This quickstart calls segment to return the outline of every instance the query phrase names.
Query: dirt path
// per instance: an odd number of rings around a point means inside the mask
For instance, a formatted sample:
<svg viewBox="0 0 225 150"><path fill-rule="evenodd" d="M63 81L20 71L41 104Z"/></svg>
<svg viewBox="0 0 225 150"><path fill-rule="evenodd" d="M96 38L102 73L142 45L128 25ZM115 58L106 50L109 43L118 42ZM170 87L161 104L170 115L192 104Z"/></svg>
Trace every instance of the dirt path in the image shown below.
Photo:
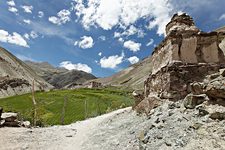
<svg viewBox="0 0 225 150"><path fill-rule="evenodd" d="M130 106L129 108L125 108L100 116L83 121L75 123L70 125L62 126L56 126L45 128L35 128L31 129L21 128L0 128L0 149L3 150L26 149L39 149L37 150L44 149L48 149L52 150L61 149L65 150L66 149L70 150L71 149L77 150L81 149L82 145L86 145L83 142L88 140L88 135L90 135L95 132L99 125L103 122L118 114L131 110Z"/></svg>

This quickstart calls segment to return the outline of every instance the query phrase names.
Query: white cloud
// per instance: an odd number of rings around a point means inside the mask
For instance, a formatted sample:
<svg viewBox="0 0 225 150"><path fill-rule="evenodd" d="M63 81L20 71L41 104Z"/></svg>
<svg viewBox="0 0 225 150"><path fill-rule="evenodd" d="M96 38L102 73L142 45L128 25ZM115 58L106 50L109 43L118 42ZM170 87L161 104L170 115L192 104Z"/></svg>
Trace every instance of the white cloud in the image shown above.
<svg viewBox="0 0 225 150"><path fill-rule="evenodd" d="M108 58L104 57L100 59L100 64L102 68L109 68L113 69L117 67L117 65L121 64L122 63L125 56L124 57L124 53L122 53L121 56L117 55L109 56Z"/></svg>
<svg viewBox="0 0 225 150"><path fill-rule="evenodd" d="M18 9L14 7L10 7L7 9L11 12L15 13L15 15L18 11Z"/></svg>
<svg viewBox="0 0 225 150"><path fill-rule="evenodd" d="M28 13L32 13L33 7L34 6L29 6L25 5L20 7L24 9L24 12Z"/></svg>
<svg viewBox="0 0 225 150"><path fill-rule="evenodd" d="M27 60L35 62L35 60L33 58L29 57L19 54L15 54L16 57L23 61L27 61Z"/></svg>
<svg viewBox="0 0 225 150"><path fill-rule="evenodd" d="M128 60L131 64L135 64L135 63L139 62L139 58L135 56L131 56L133 57L128 58Z"/></svg>
<svg viewBox="0 0 225 150"><path fill-rule="evenodd" d="M15 2L12 0L8 0L10 1L7 1L8 6L13 6L11 7L15 6Z"/></svg>
<svg viewBox="0 0 225 150"><path fill-rule="evenodd" d="M25 38L29 40L30 38L35 39L40 36L34 31L29 32L31 33L26 33L23 35Z"/></svg>
<svg viewBox="0 0 225 150"><path fill-rule="evenodd" d="M24 19L23 22L27 24L30 24L31 22L32 21L28 19Z"/></svg>
<svg viewBox="0 0 225 150"><path fill-rule="evenodd" d="M219 19L220 20L225 20L225 14L222 14Z"/></svg>
<svg viewBox="0 0 225 150"><path fill-rule="evenodd" d="M72 39L69 35L76 33L77 32L70 28L64 28L63 30L61 29L57 26L51 26L46 22L41 22L39 21L37 22L34 21L30 24L29 29L33 30L40 35L41 33L41 35L50 37L55 36L59 38L64 40L67 44L72 45L74 44L74 39Z"/></svg>
<svg viewBox="0 0 225 150"><path fill-rule="evenodd" d="M30 33L30 37L34 39L38 37L38 35L35 31L31 31Z"/></svg>
<svg viewBox="0 0 225 150"><path fill-rule="evenodd" d="M114 38L117 38L122 36L121 33L117 32L114 32Z"/></svg>
<svg viewBox="0 0 225 150"><path fill-rule="evenodd" d="M124 42L124 39L123 38L119 38L118 41L120 42Z"/></svg>
<svg viewBox="0 0 225 150"><path fill-rule="evenodd" d="M57 13L57 18L56 16L52 16L48 18L49 21L54 24L61 25L66 23L70 21L71 20L70 17L71 14L69 10L64 9L62 10Z"/></svg>
<svg viewBox="0 0 225 150"><path fill-rule="evenodd" d="M92 70L88 65L79 63L78 64L74 64L70 61L64 61L60 63L60 67L67 68L65 69L72 70L79 70L89 73L93 72L92 71Z"/></svg>
<svg viewBox="0 0 225 150"><path fill-rule="evenodd" d="M123 46L128 49L134 52L136 52L140 50L141 44L142 43L137 43L133 41L130 40L123 43L125 44Z"/></svg>
<svg viewBox="0 0 225 150"><path fill-rule="evenodd" d="M104 36L100 36L99 39L103 41L107 40L106 39L106 37Z"/></svg>
<svg viewBox="0 0 225 150"><path fill-rule="evenodd" d="M38 13L38 17L41 18L44 16L44 12L43 11L39 11Z"/></svg>
<svg viewBox="0 0 225 150"><path fill-rule="evenodd" d="M74 44L76 46L77 44L80 48L84 49L87 49L93 47L94 43L93 38L90 36L85 36L81 37L81 39L80 41L76 41Z"/></svg>
<svg viewBox="0 0 225 150"><path fill-rule="evenodd" d="M123 32L122 33L116 32L115 31L114 36L115 38L125 36L130 36L136 34L137 34L138 37L143 38L145 35L144 31L141 29L136 28L134 25L131 25L130 27Z"/></svg>
<svg viewBox="0 0 225 150"><path fill-rule="evenodd" d="M30 35L27 33L26 32L23 36L27 39L29 40L30 39Z"/></svg>
<svg viewBox="0 0 225 150"><path fill-rule="evenodd" d="M168 23L173 12L173 8L169 0L156 0L158 1L152 0L114 0L108 1L110 0L73 0L77 3L75 4L74 9L84 28L88 29L92 26L98 26L106 30L111 30L114 26L127 27L133 24L140 19L149 18L149 30L157 26L157 33L161 35L165 33L164 29L166 24Z"/></svg>
<svg viewBox="0 0 225 150"><path fill-rule="evenodd" d="M15 32L14 32L11 34L8 33L8 31L2 30L0 28L0 41L3 42L17 45L25 47L29 47L29 46L24 38L19 34Z"/></svg>
<svg viewBox="0 0 225 150"><path fill-rule="evenodd" d="M102 52L99 52L98 55L101 56L102 56Z"/></svg>
<svg viewBox="0 0 225 150"><path fill-rule="evenodd" d="M147 47L153 44L154 42L153 38L152 40L151 38L148 43L146 45Z"/></svg>
<svg viewBox="0 0 225 150"><path fill-rule="evenodd" d="M49 17L48 19L51 23L61 25L60 19L54 16Z"/></svg>

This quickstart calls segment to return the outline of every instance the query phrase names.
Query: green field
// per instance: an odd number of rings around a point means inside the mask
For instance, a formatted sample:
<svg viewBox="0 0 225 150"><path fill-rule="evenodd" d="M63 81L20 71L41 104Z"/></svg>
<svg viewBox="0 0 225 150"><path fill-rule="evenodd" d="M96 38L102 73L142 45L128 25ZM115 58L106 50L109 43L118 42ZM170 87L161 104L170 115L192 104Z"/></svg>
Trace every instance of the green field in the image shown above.
<svg viewBox="0 0 225 150"><path fill-rule="evenodd" d="M87 89L65 90L61 90L46 92L35 92L35 98L37 102L37 125L41 126L45 126L62 124L69 124L87 118L93 117L121 108L133 105L134 100L133 100L128 91L121 90L112 88L108 88L104 89ZM28 120L33 122L34 111L32 101L32 94L24 94L26 95L15 96L3 99L0 99L0 107L4 107L3 108L5 112L18 112L21 119ZM63 109L66 111L63 114ZM63 123L62 118L65 118Z"/></svg>

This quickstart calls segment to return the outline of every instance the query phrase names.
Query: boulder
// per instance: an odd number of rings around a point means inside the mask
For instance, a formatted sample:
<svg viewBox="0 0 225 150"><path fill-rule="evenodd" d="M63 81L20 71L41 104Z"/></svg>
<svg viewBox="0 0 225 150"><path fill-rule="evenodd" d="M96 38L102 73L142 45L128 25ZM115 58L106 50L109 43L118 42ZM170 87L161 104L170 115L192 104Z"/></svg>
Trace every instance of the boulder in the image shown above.
<svg viewBox="0 0 225 150"><path fill-rule="evenodd" d="M26 128L30 128L31 126L31 125L30 121L23 121L22 123L21 121L21 126L25 127Z"/></svg>
<svg viewBox="0 0 225 150"><path fill-rule="evenodd" d="M189 109L193 109L198 105L202 104L204 101L208 101L209 99L207 95L205 94L198 95L188 94L185 98L183 103L184 103L185 108Z"/></svg>
<svg viewBox="0 0 225 150"><path fill-rule="evenodd" d="M4 108L0 107L0 119L1 121L1 117L3 110L3 109Z"/></svg>
<svg viewBox="0 0 225 150"><path fill-rule="evenodd" d="M135 101L135 103L133 107L134 108L144 99L144 95L143 91L133 91L132 96L134 97Z"/></svg>
<svg viewBox="0 0 225 150"><path fill-rule="evenodd" d="M17 119L17 113L2 113L2 117L1 115L2 120L5 120L2 122L2 126L13 127L19 127L19 121Z"/></svg>
<svg viewBox="0 0 225 150"><path fill-rule="evenodd" d="M153 109L159 106L162 102L162 101L159 97L155 96L149 96L151 97L147 97L138 104L135 108L135 109L137 112L138 113L146 113L144 114L149 115L152 109Z"/></svg>
<svg viewBox="0 0 225 150"><path fill-rule="evenodd" d="M220 98L225 99L225 77L221 78L223 77L220 77L214 80L210 81L206 87L205 92L209 97L216 98Z"/></svg>
<svg viewBox="0 0 225 150"><path fill-rule="evenodd" d="M5 122L4 121L3 126L10 127L20 127L19 122L17 121L13 121L15 122Z"/></svg>
<svg viewBox="0 0 225 150"><path fill-rule="evenodd" d="M16 120L18 115L16 114L18 113L2 113L2 114L1 118L7 121L15 121Z"/></svg>
<svg viewBox="0 0 225 150"><path fill-rule="evenodd" d="M196 95L203 94L203 92L204 84L200 82L194 82L190 84L191 89L191 93L195 94Z"/></svg>
<svg viewBox="0 0 225 150"><path fill-rule="evenodd" d="M225 120L225 112L217 112L210 114L210 118L216 120L216 119L221 120Z"/></svg>
<svg viewBox="0 0 225 150"><path fill-rule="evenodd" d="M224 77L225 77L225 69L220 69L220 75Z"/></svg>

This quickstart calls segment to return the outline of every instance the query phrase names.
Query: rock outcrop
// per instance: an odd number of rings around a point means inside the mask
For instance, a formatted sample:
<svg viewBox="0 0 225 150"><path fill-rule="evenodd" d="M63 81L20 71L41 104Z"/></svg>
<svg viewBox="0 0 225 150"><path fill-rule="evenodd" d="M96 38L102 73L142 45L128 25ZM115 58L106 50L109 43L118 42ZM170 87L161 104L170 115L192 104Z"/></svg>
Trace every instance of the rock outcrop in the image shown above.
<svg viewBox="0 0 225 150"><path fill-rule="evenodd" d="M167 35L166 37L153 52L152 57L152 72L147 79L144 84L144 93L145 99L140 103L146 103L145 100L149 102L149 98L153 97L157 97L161 99L168 99L173 101L177 101L186 97L191 91L191 84L195 82L203 82L206 76L218 72L220 69L225 68L225 48L221 44L225 38L225 32L214 32L206 33L199 30L195 25L192 18L186 14L178 15L176 13L166 27L166 31ZM214 90L208 91L208 95L217 92ZM216 84L220 81L213 81L209 84Z"/></svg>
<svg viewBox="0 0 225 150"><path fill-rule="evenodd" d="M17 113L7 112L8 113L4 112L3 114L3 108L0 107L0 127L28 127L26 128L31 127L31 125L29 121L19 121L18 116L18 114Z"/></svg>

